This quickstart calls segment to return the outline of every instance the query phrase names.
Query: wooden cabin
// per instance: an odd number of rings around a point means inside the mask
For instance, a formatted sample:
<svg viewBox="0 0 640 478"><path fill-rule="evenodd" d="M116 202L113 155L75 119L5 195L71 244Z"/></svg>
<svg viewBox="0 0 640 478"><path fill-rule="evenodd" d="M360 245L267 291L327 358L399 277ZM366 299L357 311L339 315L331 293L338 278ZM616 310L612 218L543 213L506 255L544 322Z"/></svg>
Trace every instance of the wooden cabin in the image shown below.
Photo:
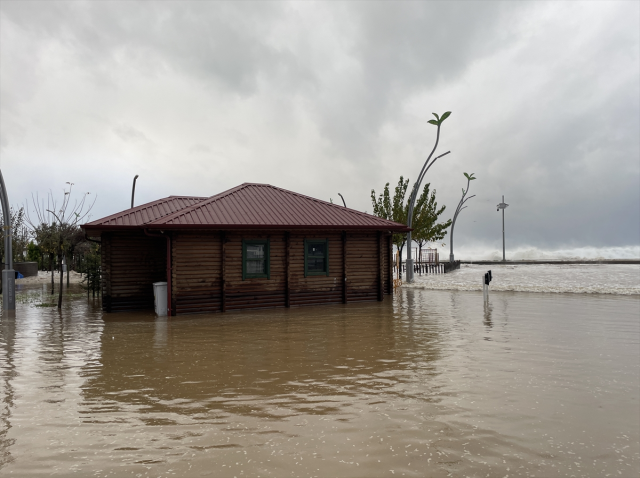
<svg viewBox="0 0 640 478"><path fill-rule="evenodd" d="M88 237L101 242L103 309L108 312L153 308L153 282L167 281L169 315L224 311L237 309L283 307L382 300L392 292L392 233L408 231L407 226L266 184L247 183L211 197L172 196L126 210L81 226Z"/></svg>

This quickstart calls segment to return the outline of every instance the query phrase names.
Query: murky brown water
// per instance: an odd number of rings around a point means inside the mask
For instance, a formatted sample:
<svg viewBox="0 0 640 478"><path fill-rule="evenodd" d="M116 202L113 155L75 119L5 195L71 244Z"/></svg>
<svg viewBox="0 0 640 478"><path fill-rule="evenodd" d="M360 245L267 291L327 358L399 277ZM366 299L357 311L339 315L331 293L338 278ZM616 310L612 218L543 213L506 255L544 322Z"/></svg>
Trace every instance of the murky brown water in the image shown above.
<svg viewBox="0 0 640 478"><path fill-rule="evenodd" d="M479 292L404 290L395 299L381 303L192 316L188 318L156 319L150 314L102 314L98 307L81 296L72 299L60 315L55 308L35 307L40 293L22 294L16 320L3 316L0 326L0 474L4 476L288 476L490 476L636 476L640 470L640 301L639 297L570 294L492 293L490 306L485 309Z"/></svg>

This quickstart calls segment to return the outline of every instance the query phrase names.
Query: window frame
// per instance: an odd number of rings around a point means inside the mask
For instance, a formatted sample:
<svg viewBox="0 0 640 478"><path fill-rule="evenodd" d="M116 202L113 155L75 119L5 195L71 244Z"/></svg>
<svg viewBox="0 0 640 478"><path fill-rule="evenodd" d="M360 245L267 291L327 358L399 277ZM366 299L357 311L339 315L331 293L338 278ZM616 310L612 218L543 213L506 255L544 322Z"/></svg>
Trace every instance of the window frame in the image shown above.
<svg viewBox="0 0 640 478"><path fill-rule="evenodd" d="M242 240L242 280L258 278L263 278L270 279L270 239L254 239ZM247 273L247 262L246 245L255 245L257 244L261 244L265 246L265 265L266 273Z"/></svg>
<svg viewBox="0 0 640 478"><path fill-rule="evenodd" d="M304 277L317 276L329 276L329 240L325 238L323 239L304 239ZM308 256L308 245L313 243L320 244L325 244L325 272L320 272L308 271L308 264L307 260Z"/></svg>

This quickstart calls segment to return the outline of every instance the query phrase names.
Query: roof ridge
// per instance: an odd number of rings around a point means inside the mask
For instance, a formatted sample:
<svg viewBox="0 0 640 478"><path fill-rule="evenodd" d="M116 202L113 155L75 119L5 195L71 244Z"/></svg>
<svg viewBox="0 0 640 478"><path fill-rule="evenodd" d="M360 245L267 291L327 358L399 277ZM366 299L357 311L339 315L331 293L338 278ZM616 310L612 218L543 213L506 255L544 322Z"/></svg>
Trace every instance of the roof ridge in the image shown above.
<svg viewBox="0 0 640 478"><path fill-rule="evenodd" d="M170 216L178 217L194 211L199 208L217 201L248 187L255 186L269 188L276 190L321 204L337 208L342 211L347 210L349 213L358 215L359 217L368 218L374 217L379 220L387 222L391 224L397 224L396 222L343 206L315 198L299 193L265 183L250 183L246 182L205 199L195 204L177 211L166 216L162 216L146 224L149 225L155 224L159 221L165 222L176 218Z"/></svg>
<svg viewBox="0 0 640 478"><path fill-rule="evenodd" d="M349 212L364 216L365 217L370 217L372 216L378 219L391 222L397 224L393 221L360 211L343 206L330 202L329 202L309 196L282 188L267 184L263 185L275 189L307 199L324 204L329 206L338 208L341 210L348 210ZM262 186L262 184L258 184Z"/></svg>
<svg viewBox="0 0 640 478"><path fill-rule="evenodd" d="M121 211L85 224L86 225L97 225L114 220L125 215L135 214L151 207L159 205L164 202L166 203L171 202L171 199L207 199L197 196L168 196L163 198L148 202L132 208L128 208L123 211ZM160 216L161 219L164 216Z"/></svg>
<svg viewBox="0 0 640 478"><path fill-rule="evenodd" d="M195 208L202 205L206 202L207 203L215 201L235 192L243 188L255 184L253 183L243 183L240 185L232 188L217 194L208 197L196 204L192 205L170 214L165 217L161 217L155 220L148 223L149 224L153 224L161 219L168 219L168 216L175 215L179 215L179 213L186 213Z"/></svg>
<svg viewBox="0 0 640 478"><path fill-rule="evenodd" d="M170 198L183 198L202 199L206 199L209 197L207 196L198 196L180 195L171 195L167 197Z"/></svg>

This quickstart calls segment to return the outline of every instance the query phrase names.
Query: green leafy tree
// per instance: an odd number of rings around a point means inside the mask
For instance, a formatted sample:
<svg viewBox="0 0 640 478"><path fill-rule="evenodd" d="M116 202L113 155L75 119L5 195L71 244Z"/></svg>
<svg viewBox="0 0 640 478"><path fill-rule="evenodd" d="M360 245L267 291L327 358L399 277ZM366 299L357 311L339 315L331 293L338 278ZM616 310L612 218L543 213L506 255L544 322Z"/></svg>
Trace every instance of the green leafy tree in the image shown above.
<svg viewBox="0 0 640 478"><path fill-rule="evenodd" d="M48 257L48 266L51 272L51 294L54 294L54 261L56 250L56 241L57 233L55 224L42 223L33 226L32 230L32 234L43 257L43 263L44 261L44 257Z"/></svg>
<svg viewBox="0 0 640 478"><path fill-rule="evenodd" d="M409 181L400 176L399 182L395 188L393 198L391 197L389 189L389 183L386 184L382 193L377 197L374 189L371 190L371 198L373 206L373 214L379 217L397 222L401 224L405 224L407 219L408 204L405 204L405 197ZM407 233L397 233L393 235L393 242L401 255L407 239Z"/></svg>
<svg viewBox="0 0 640 478"><path fill-rule="evenodd" d="M28 261L37 262L39 269L41 268L42 256L42 252L40 248L35 242L31 241L27 245L27 249L26 260Z"/></svg>
<svg viewBox="0 0 640 478"><path fill-rule="evenodd" d="M445 210L446 206L438 208L435 188L430 194L430 182L424 186L422 193L416 202L414 214L412 239L418 243L419 251L419 261L422 260L421 254L422 246L427 243L442 240L446 235L446 230L451 225L452 219L439 223L438 220L440 216Z"/></svg>
<svg viewBox="0 0 640 478"><path fill-rule="evenodd" d="M14 262L20 262L25 260L26 247L28 243L28 232L25 226L25 211L23 207L15 209L11 206L10 212L12 231L12 258ZM5 257L4 244L5 231L4 218L0 214L0 254L4 262L8 259Z"/></svg>
<svg viewBox="0 0 640 478"><path fill-rule="evenodd" d="M82 281L81 285L87 292L87 297L91 292L95 298L96 292L99 292L101 284L101 253L99 244L87 242L85 241L76 247L79 256L80 270L85 276Z"/></svg>
<svg viewBox="0 0 640 478"><path fill-rule="evenodd" d="M438 207L435 197L436 191L430 192L430 183L425 185L421 195L416 202L414 207L413 236L420 246L426 242L431 242L443 239L446 234L446 229L451 225L451 220L442 223L438 222L439 217L445 210L447 206ZM379 217L397 222L401 224L406 224L409 207L409 201L404 203L409 181L401 176L392 196L387 182L382 193L376 196L375 190L371 190L371 197L373 208L373 214ZM407 233L395 233L392 240L401 257L407 241Z"/></svg>

